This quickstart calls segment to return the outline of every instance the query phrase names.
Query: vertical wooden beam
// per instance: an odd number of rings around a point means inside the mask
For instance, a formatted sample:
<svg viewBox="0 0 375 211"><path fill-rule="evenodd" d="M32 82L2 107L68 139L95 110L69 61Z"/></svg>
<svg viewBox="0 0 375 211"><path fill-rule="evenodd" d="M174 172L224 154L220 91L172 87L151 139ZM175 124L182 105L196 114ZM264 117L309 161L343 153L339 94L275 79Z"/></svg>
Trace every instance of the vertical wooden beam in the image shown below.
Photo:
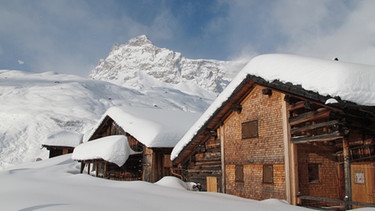
<svg viewBox="0 0 375 211"><path fill-rule="evenodd" d="M103 168L103 178L106 178L107 166L107 162L106 161L102 164L104 165Z"/></svg>
<svg viewBox="0 0 375 211"><path fill-rule="evenodd" d="M96 173L95 171L95 176L98 177L99 173L99 166L98 165L100 164L96 163L95 164L95 169Z"/></svg>
<svg viewBox="0 0 375 211"><path fill-rule="evenodd" d="M286 199L290 204L291 202L291 183L290 164L290 150L289 131L288 116L286 102L283 100L281 100L281 114L282 118L283 138L284 158L285 183Z"/></svg>
<svg viewBox="0 0 375 211"><path fill-rule="evenodd" d="M85 163L84 161L81 161L81 165L80 172L82 174L84 169Z"/></svg>
<svg viewBox="0 0 375 211"><path fill-rule="evenodd" d="M87 163L88 167L88 174L90 174L91 168L90 170L91 164L90 162Z"/></svg>
<svg viewBox="0 0 375 211"><path fill-rule="evenodd" d="M343 139L343 148L344 166L344 172L345 190L345 201L352 201L352 196L351 181L351 177L350 160L349 145L348 136L345 136ZM352 206L350 204L346 204L345 207L346 210L351 209Z"/></svg>
<svg viewBox="0 0 375 211"><path fill-rule="evenodd" d="M224 152L225 148L224 145L225 139L224 124L217 129L218 131L220 141L221 153L221 191L222 193L226 193L226 181L225 183L226 178L225 161L225 155L224 157L225 151Z"/></svg>
<svg viewBox="0 0 375 211"><path fill-rule="evenodd" d="M289 113L288 106L286 101L282 100L282 111L283 132L284 154L285 177L285 182L286 200L291 204L296 205L297 203L298 182L297 161L297 154L296 145L291 142L289 119Z"/></svg>

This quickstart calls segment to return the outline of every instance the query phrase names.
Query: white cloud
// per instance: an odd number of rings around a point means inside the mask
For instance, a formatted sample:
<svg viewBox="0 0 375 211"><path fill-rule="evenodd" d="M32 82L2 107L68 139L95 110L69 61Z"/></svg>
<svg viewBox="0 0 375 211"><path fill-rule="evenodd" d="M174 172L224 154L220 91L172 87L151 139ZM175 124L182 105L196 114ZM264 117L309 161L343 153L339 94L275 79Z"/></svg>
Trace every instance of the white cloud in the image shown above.
<svg viewBox="0 0 375 211"><path fill-rule="evenodd" d="M214 58L218 55L225 56L229 59L246 56L250 57L261 53L284 52L327 58L338 57L342 61L348 61L374 64L375 44L375 25L371 23L374 18L375 2L371 0L353 1L333 0L329 1L321 0L287 0L269 1L255 0L251 1L235 0L219 0L209 9L218 10L209 14L215 14L206 25L198 24L202 29L198 30L201 34L188 35L190 29L184 29L185 25L174 14L184 15L183 11L177 13L168 5L164 2L149 15L136 12L132 15L127 12L117 8L119 2L109 1L104 4L70 0L60 1L41 0L36 3L32 1L10 1L2 2L0 9L0 56L5 55L9 58L13 54L12 62L22 57L26 62L23 67L30 67L32 71L53 71L83 75L87 75L92 66L97 64L99 59L105 57L114 43L124 43L129 39L142 34L147 34L154 43L163 43L160 47L167 47L187 54L203 56ZM147 15L147 21L139 19L141 15ZM118 11L114 16L112 11ZM182 19L186 21L191 19Z"/></svg>
<svg viewBox="0 0 375 211"><path fill-rule="evenodd" d="M284 52L329 59L333 57L339 57L341 61L346 61L371 64L375 64L374 56L375 54L375 26L372 22L375 18L375 1L368 0L354 1L353 2L336 0L329 1L319 0L303 0L299 1L291 0L269 1L260 1L222 0L221 2L228 5L228 16L212 23L210 30L219 32L220 30L228 32L226 45L230 49L232 55L271 53L278 52Z"/></svg>
<svg viewBox="0 0 375 211"><path fill-rule="evenodd" d="M17 60L17 62L18 64L23 65L24 63L25 62L21 60Z"/></svg>
<svg viewBox="0 0 375 211"><path fill-rule="evenodd" d="M310 54L314 56L325 57L338 57L340 60L354 62L371 64L375 65L374 54L375 56L375 26L372 22L375 18L375 1L359 1L359 3L345 18L344 22L333 30L313 39L308 40L305 45L298 46L294 45L290 45L290 48L298 53L306 54Z"/></svg>

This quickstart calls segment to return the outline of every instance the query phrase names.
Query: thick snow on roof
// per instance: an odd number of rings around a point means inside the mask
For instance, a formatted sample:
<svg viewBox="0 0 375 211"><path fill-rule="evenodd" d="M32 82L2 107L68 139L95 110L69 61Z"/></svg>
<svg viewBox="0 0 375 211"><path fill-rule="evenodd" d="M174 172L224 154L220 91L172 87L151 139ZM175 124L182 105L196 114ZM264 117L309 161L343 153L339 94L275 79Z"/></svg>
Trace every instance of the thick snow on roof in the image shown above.
<svg viewBox="0 0 375 211"><path fill-rule="evenodd" d="M147 147L174 147L176 144L193 124L199 117L201 113L194 113L177 110L170 110L155 108L146 108L124 107L112 107L105 113L96 128L100 125L107 115L114 120L119 126Z"/></svg>
<svg viewBox="0 0 375 211"><path fill-rule="evenodd" d="M300 85L306 90L317 92L323 96L329 95L333 97L339 96L343 100L354 102L360 105L375 106L375 66L359 64L330 60L324 60L312 58L293 55L277 54L260 55L254 58L245 66L241 72L261 77L270 82L277 80L284 82L289 82L295 85Z"/></svg>
<svg viewBox="0 0 375 211"><path fill-rule="evenodd" d="M75 132L62 130L62 131L57 132L48 136L46 139L42 144L42 145L53 146L57 146L74 147L78 146L82 141L83 134L77 133Z"/></svg>
<svg viewBox="0 0 375 211"><path fill-rule="evenodd" d="M197 133L199 129L203 126L218 108L230 97L233 92L246 77L248 75L258 76L270 82L277 80L285 83L289 82L295 85L300 85L306 90L313 91L318 93L323 96L329 96L334 97L338 96L343 100L350 101L362 105L375 106L375 66L356 64L331 60L324 60L294 55L278 54L268 54L255 57L247 64L203 114L200 118L176 145L171 154L171 159L174 160L182 150L191 140Z"/></svg>
<svg viewBox="0 0 375 211"><path fill-rule="evenodd" d="M84 143L76 147L73 152L72 157L73 160L83 160L102 159L115 164L119 166L123 165L131 154L137 154L130 147L128 141L126 137L122 135L115 135L113 136L109 136L87 142Z"/></svg>

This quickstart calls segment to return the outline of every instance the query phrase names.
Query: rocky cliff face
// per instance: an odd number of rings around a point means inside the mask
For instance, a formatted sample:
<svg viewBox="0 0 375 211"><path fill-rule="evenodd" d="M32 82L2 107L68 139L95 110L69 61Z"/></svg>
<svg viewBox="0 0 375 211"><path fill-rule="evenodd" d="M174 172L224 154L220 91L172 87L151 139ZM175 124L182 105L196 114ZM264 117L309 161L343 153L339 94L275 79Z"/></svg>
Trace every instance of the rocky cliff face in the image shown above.
<svg viewBox="0 0 375 211"><path fill-rule="evenodd" d="M97 67L96 67L89 76L93 79L109 81L122 86L142 89L154 86L161 86L166 87L175 88L191 94L206 95L201 92L210 92L208 94L216 95L222 91L230 81L231 78L226 76L226 70L229 66L233 66L233 62L213 60L195 59L188 59L182 56L180 52L175 52L169 49L156 47L146 36L143 35L130 40L125 44L114 46L108 56L108 57L100 61Z"/></svg>

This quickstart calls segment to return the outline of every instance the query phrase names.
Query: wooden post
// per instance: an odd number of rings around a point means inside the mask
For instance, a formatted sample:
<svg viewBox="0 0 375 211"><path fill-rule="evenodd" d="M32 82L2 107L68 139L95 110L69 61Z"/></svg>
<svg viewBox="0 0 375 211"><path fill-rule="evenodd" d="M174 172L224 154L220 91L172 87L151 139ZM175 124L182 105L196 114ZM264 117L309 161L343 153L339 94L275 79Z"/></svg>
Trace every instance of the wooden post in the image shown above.
<svg viewBox="0 0 375 211"><path fill-rule="evenodd" d="M104 165L103 170L103 178L106 178L107 166L107 162L106 161L102 164Z"/></svg>
<svg viewBox="0 0 375 211"><path fill-rule="evenodd" d="M219 137L221 144L220 142L221 152L221 191L222 193L226 193L226 181L225 183L226 177L225 160L225 155L224 157L225 151L223 150L225 150L224 146L225 138L224 125L223 125L218 128L219 133Z"/></svg>
<svg viewBox="0 0 375 211"><path fill-rule="evenodd" d="M298 178L297 145L292 143L291 140L289 120L290 115L289 114L288 105L288 101L282 100L282 107L283 131L284 155L285 175L286 197L287 200L290 204L297 205L299 204L297 196L298 194L298 187L299 189ZM285 98L285 95L282 96Z"/></svg>
<svg viewBox="0 0 375 211"><path fill-rule="evenodd" d="M346 135L343 139L343 148L344 166L344 172L345 190L345 201L352 201L351 178L350 161L349 146L349 142L347 137ZM351 209L352 206L351 205L346 203L345 206L345 208L346 210Z"/></svg>
<svg viewBox="0 0 375 211"><path fill-rule="evenodd" d="M83 161L81 161L81 165L80 172L82 174L85 166L85 162Z"/></svg>
<svg viewBox="0 0 375 211"><path fill-rule="evenodd" d="M95 176L98 177L99 173L99 164L97 163L95 163L95 169L96 173L95 171Z"/></svg>

